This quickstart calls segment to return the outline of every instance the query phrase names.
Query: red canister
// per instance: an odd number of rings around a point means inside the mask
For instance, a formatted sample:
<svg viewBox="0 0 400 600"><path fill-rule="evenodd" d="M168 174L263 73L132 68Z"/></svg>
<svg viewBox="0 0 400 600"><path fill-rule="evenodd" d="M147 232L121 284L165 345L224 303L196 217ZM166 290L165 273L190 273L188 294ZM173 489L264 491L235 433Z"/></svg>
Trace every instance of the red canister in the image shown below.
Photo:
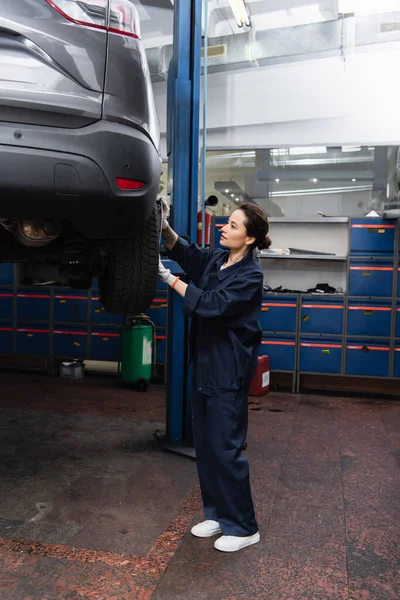
<svg viewBox="0 0 400 600"><path fill-rule="evenodd" d="M258 356L258 365L254 376L250 386L249 395L252 396L261 396L267 394L269 390L270 380L270 361L268 355Z"/></svg>

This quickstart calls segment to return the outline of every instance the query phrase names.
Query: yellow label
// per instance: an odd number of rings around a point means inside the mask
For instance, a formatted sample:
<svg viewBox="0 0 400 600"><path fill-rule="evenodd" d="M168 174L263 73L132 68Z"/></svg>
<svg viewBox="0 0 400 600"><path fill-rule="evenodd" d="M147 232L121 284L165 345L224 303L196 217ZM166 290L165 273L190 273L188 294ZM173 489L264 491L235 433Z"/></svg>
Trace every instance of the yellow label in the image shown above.
<svg viewBox="0 0 400 600"><path fill-rule="evenodd" d="M269 310L269 308L267 307L263 307L262 310L262 312L268 312Z"/></svg>
<svg viewBox="0 0 400 600"><path fill-rule="evenodd" d="M108 341L109 338L105 337L101 338L104 340L102 341Z"/></svg>
<svg viewBox="0 0 400 600"><path fill-rule="evenodd" d="M372 316L373 312L371 311L364 311L364 315L367 316Z"/></svg>
<svg viewBox="0 0 400 600"><path fill-rule="evenodd" d="M65 304L66 302L66 300L65 299L61 299L60 302L61 304Z"/></svg>
<svg viewBox="0 0 400 600"><path fill-rule="evenodd" d="M27 337L33 337L33 334L29 333L28 332Z"/></svg>
<svg viewBox="0 0 400 600"><path fill-rule="evenodd" d="M323 354L329 355L330 354L330 350L328 349L323 349L322 351L322 355Z"/></svg>
<svg viewBox="0 0 400 600"><path fill-rule="evenodd" d="M304 321L302 322L307 322L310 318L307 314L306 316L304 316L302 320Z"/></svg>
<svg viewBox="0 0 400 600"><path fill-rule="evenodd" d="M81 344L79 343L81 342L75 341L74 344L75 346L80 347Z"/></svg>
<svg viewBox="0 0 400 600"><path fill-rule="evenodd" d="M362 274L362 276L367 277L371 276L370 275L370 272L367 271L363 271Z"/></svg>
<svg viewBox="0 0 400 600"><path fill-rule="evenodd" d="M372 228L369 228L368 231L368 233L373 233L371 234L375 233L376 230Z"/></svg>
<svg viewBox="0 0 400 600"><path fill-rule="evenodd" d="M102 309L98 308L96 310L95 308L95 313L99 313L102 311L100 310Z"/></svg>
<svg viewBox="0 0 400 600"><path fill-rule="evenodd" d="M380 234L384 234L385 233L385 229L378 229L378 233Z"/></svg>

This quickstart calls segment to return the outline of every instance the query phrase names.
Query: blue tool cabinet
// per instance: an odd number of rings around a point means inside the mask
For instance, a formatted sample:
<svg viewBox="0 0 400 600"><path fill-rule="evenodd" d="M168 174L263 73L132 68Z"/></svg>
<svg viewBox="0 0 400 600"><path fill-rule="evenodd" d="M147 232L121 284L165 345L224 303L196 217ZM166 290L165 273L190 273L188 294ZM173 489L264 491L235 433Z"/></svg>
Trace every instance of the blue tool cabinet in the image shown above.
<svg viewBox="0 0 400 600"><path fill-rule="evenodd" d="M158 364L165 364L166 360L166 330L162 328L157 328L156 336L155 355L155 362Z"/></svg>
<svg viewBox="0 0 400 600"><path fill-rule="evenodd" d="M276 296L266 294L263 298L260 319L260 323L263 331L280 332L296 332L297 308L297 296Z"/></svg>
<svg viewBox="0 0 400 600"><path fill-rule="evenodd" d="M342 335L343 329L343 319L344 299L340 298L320 297L303 297L301 305L301 333L318 333Z"/></svg>
<svg viewBox="0 0 400 600"><path fill-rule="evenodd" d="M120 358L120 333L118 327L103 325L105 326L93 326L91 333L91 346L90 359L95 360L118 361Z"/></svg>
<svg viewBox="0 0 400 600"><path fill-rule="evenodd" d="M88 323L88 296L82 292L75 291L63 291L54 293L54 320L58 322L77 323Z"/></svg>
<svg viewBox="0 0 400 600"><path fill-rule="evenodd" d="M8 321L0 321L0 354L13 354L13 323Z"/></svg>
<svg viewBox="0 0 400 600"><path fill-rule="evenodd" d="M400 338L400 300L397 301L396 312L396 323L395 336L398 338Z"/></svg>
<svg viewBox="0 0 400 600"><path fill-rule="evenodd" d="M294 335L282 335L264 334L262 340L260 348L260 355L268 355L270 359L270 366L271 370L286 371L294 371L295 367L296 345L296 339Z"/></svg>
<svg viewBox="0 0 400 600"><path fill-rule="evenodd" d="M53 334L53 352L55 357L79 358L84 359L87 355L87 330L85 326L66 326L63 324L55 324Z"/></svg>
<svg viewBox="0 0 400 600"><path fill-rule="evenodd" d="M34 289L30 288L18 288L17 293L17 319L23 321L38 321L49 322L50 318L50 290L41 288L39 289Z"/></svg>
<svg viewBox="0 0 400 600"><path fill-rule="evenodd" d="M350 262L349 283L349 296L363 296L386 297L392 297L394 269L393 260L381 260L373 258L357 259L351 258Z"/></svg>
<svg viewBox="0 0 400 600"><path fill-rule="evenodd" d="M393 256L394 252L394 246L396 225L391 221L379 219L363 218L365 219L352 219L351 225L350 248L351 255L360 255Z"/></svg>
<svg viewBox="0 0 400 600"><path fill-rule="evenodd" d="M30 324L21 323L17 324L17 349L16 347L17 354L34 355L47 357L50 353L50 333L48 324L44 324L39 322L37 323L28 323Z"/></svg>
<svg viewBox="0 0 400 600"><path fill-rule="evenodd" d="M315 337L303 336L300 342L300 372L328 373L333 373L340 374L341 370L342 352L342 340L337 338Z"/></svg>
<svg viewBox="0 0 400 600"><path fill-rule="evenodd" d="M386 377L389 375L390 353L390 340L385 341L366 339L361 340L348 338L346 352L346 374L366 376L377 376Z"/></svg>
<svg viewBox="0 0 400 600"><path fill-rule="evenodd" d="M347 331L348 335L352 335L390 337L392 314L392 302L391 300L349 299L348 306L348 322Z"/></svg>
<svg viewBox="0 0 400 600"><path fill-rule="evenodd" d="M3 321L3 319L8 319L12 320L13 318L14 302L14 298L13 289L5 287L0 287L0 317Z"/></svg>
<svg viewBox="0 0 400 600"><path fill-rule="evenodd" d="M165 328L167 325L167 297L166 293L158 292L151 305L146 312L146 314L157 328Z"/></svg>
<svg viewBox="0 0 400 600"><path fill-rule="evenodd" d="M397 297L400 297L400 268L398 268L397 273Z"/></svg>
<svg viewBox="0 0 400 600"><path fill-rule="evenodd" d="M398 342L395 347L394 356L394 371L393 373L394 377L400 378L400 342Z"/></svg>

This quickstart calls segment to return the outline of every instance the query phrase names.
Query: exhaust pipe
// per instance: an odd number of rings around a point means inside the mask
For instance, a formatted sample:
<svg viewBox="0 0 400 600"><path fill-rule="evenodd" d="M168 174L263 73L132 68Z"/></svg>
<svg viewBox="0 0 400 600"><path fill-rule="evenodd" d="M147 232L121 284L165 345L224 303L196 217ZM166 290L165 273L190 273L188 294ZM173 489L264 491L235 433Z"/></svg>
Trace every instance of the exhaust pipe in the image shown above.
<svg viewBox="0 0 400 600"><path fill-rule="evenodd" d="M18 220L2 220L1 225L12 234L17 242L28 247L39 247L48 245L60 235L61 231L61 227L57 224L55 220L50 219L34 220L29 220L22 219Z"/></svg>

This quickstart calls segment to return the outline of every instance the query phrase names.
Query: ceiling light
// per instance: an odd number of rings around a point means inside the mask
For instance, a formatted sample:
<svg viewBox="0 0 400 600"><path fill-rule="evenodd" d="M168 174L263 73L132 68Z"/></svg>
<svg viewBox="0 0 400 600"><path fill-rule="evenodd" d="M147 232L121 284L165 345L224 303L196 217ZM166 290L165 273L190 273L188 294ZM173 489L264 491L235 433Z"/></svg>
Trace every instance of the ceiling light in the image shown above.
<svg viewBox="0 0 400 600"><path fill-rule="evenodd" d="M232 193L229 195L232 197L234 197L234 194Z"/></svg>
<svg viewBox="0 0 400 600"><path fill-rule="evenodd" d="M315 147L308 146L304 147L295 147L289 148L289 154L292 155L307 155L322 154L326 154L327 152L327 147L322 146L318 147L319 146Z"/></svg>
<svg viewBox="0 0 400 600"><path fill-rule="evenodd" d="M338 12L344 14L354 13L360 15L367 15L390 12L396 12L398 9L398 0L379 0L379 3L374 0L365 0L361 3L360 0L338 0Z"/></svg>
<svg viewBox="0 0 400 600"><path fill-rule="evenodd" d="M250 28L250 17L244 0L229 0L233 12L237 23L238 27L242 27L245 25Z"/></svg>
<svg viewBox="0 0 400 600"><path fill-rule="evenodd" d="M357 181L356 178L352 178L352 182L356 182Z"/></svg>
<svg viewBox="0 0 400 600"><path fill-rule="evenodd" d="M225 189L225 193L229 193L229 189Z"/></svg>
<svg viewBox="0 0 400 600"><path fill-rule="evenodd" d="M236 198L236 202L239 202L239 198Z"/></svg>
<svg viewBox="0 0 400 600"><path fill-rule="evenodd" d="M275 180L276 183L279 183L280 181L279 177L278 179L277 177Z"/></svg>
<svg viewBox="0 0 400 600"><path fill-rule="evenodd" d="M318 183L318 179L316 178L314 178L310 180L312 183Z"/></svg>
<svg viewBox="0 0 400 600"><path fill-rule="evenodd" d="M342 151L343 153L350 152L359 152L363 149L359 146L342 146Z"/></svg>

